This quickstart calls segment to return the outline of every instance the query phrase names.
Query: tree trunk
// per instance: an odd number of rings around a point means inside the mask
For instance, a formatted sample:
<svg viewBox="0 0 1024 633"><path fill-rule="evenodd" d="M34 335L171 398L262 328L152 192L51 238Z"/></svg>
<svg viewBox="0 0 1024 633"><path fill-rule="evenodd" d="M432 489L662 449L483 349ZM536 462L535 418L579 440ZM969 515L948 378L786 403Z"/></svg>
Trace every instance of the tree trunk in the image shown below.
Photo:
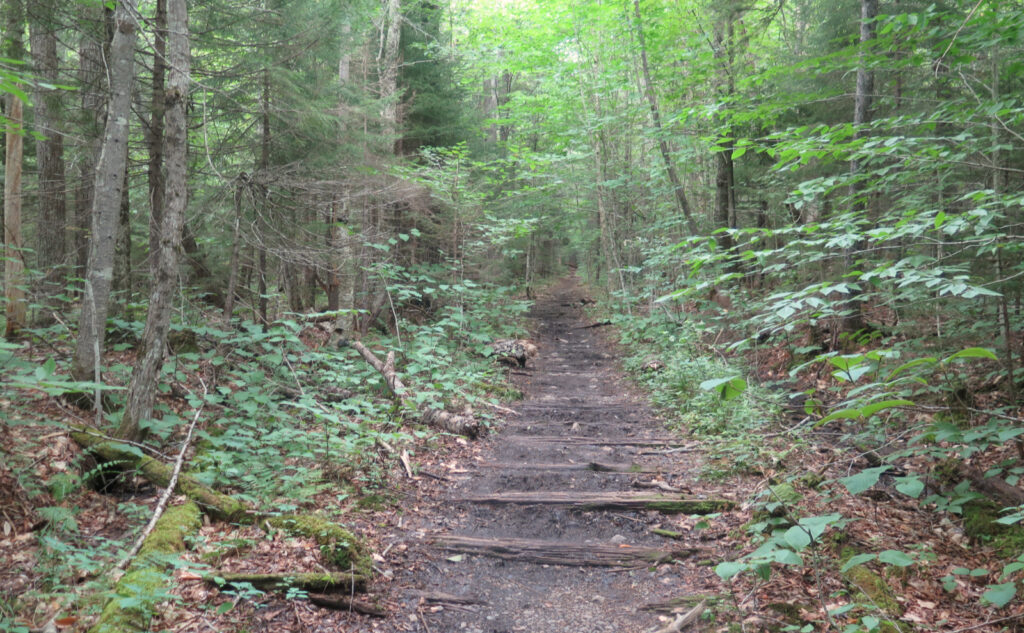
<svg viewBox="0 0 1024 633"><path fill-rule="evenodd" d="M878 14L878 0L861 0L860 44L862 48L859 61L857 73L853 123L856 130L856 138L862 138L868 135L866 126L871 120L871 107L874 89L874 72L868 68L866 45L875 38L876 28L875 19ZM841 327L844 332L855 332L866 328L860 291L851 290L850 296L844 307L846 313L843 317ZM858 159L854 158L850 161L850 181L848 193L855 212L865 213L868 205L863 198L862 167ZM855 252L859 247L847 251L844 259L848 270L855 266Z"/></svg>
<svg viewBox="0 0 1024 633"><path fill-rule="evenodd" d="M262 75L261 116L261 147L259 160L258 183L260 198L257 210L259 216L257 220L257 230L258 268L257 275L258 295L257 299L258 311L257 320L265 327L269 322L268 310L267 257L267 233L264 229L269 211L268 199L270 150L270 106L271 90L269 69L264 67Z"/></svg>
<svg viewBox="0 0 1024 633"><path fill-rule="evenodd" d="M74 187L75 196L72 241L74 276L84 278L89 252L89 234L95 187L96 163L102 146L104 97L102 83L105 73L106 54L105 49L107 42L105 8L99 3L79 5L82 16L79 25L80 34L78 80L80 88L80 110L82 114L79 123L81 132L86 141L80 146L75 175L77 181Z"/></svg>
<svg viewBox="0 0 1024 633"><path fill-rule="evenodd" d="M5 336L12 337L27 324L27 307L24 285L24 257L21 231L22 215L22 189L21 184L23 152L23 101L16 95L9 92L6 96L6 144L3 212L4 254L4 290L6 301L6 319ZM23 34L25 14L22 0L10 0L3 9L6 20L3 52L6 57L20 61L24 55Z"/></svg>
<svg viewBox="0 0 1024 633"><path fill-rule="evenodd" d="M147 174L150 211L149 228L149 246L150 272L155 274L157 265L155 256L160 246L160 233L162 224L165 194L165 182L163 172L165 93L167 13L166 0L157 0L153 25L153 48L152 87L150 120L144 131L144 136L148 150Z"/></svg>
<svg viewBox="0 0 1024 633"><path fill-rule="evenodd" d="M400 153L400 140L398 136L399 119L398 112L398 81L401 27L402 19L401 0L385 0L385 16L381 27L382 45L382 57L379 61L379 70L380 92L383 103L382 117L384 140L390 144L393 153Z"/></svg>
<svg viewBox="0 0 1024 633"><path fill-rule="evenodd" d="M163 361L174 293L178 276L178 258L187 200L187 130L186 107L188 100L190 68L190 54L186 0L167 0L168 50L170 69L165 97L165 151L167 175L164 208L157 251L151 254L153 277L151 285L147 318L139 354L140 360L135 366L128 390L128 403L116 437L140 441L147 433L140 424L151 417L158 375Z"/></svg>
<svg viewBox="0 0 1024 633"><path fill-rule="evenodd" d="M115 30L108 57L110 89L102 148L98 159L95 177L88 259L78 335L72 370L75 380L100 379L100 368L113 272L113 263L117 221L126 169L126 147L128 138L132 83L134 79L134 50L136 38L136 24L135 20L136 0L119 0L115 13ZM101 407L98 398L96 406Z"/></svg>
<svg viewBox="0 0 1024 633"><path fill-rule="evenodd" d="M242 198L248 182L248 176L243 173L239 177L234 196L234 219L232 239L232 248L230 260L228 285L224 305L224 318L230 321L233 315L234 305L238 286L239 266L239 260L241 244L240 238L242 215Z"/></svg>
<svg viewBox="0 0 1024 633"><path fill-rule="evenodd" d="M21 185L23 145L23 101L17 96L10 93L7 97L8 105L6 137L6 155L4 197L4 236L5 250L4 283L6 303L6 316L5 337L10 338L14 337L25 327L27 319L27 306L24 286L25 282L21 227L22 221L22 189Z"/></svg>
<svg viewBox="0 0 1024 633"><path fill-rule="evenodd" d="M115 302L114 309L119 311L114 313L130 317L127 313L127 308L132 302L132 285L131 281L132 265L131 220L131 203L129 191L129 179L126 167L125 180L121 188L121 195L115 242L115 250L113 280L111 288L114 295L119 295L120 302Z"/></svg>
<svg viewBox="0 0 1024 633"><path fill-rule="evenodd" d="M652 83L650 74L640 9L639 0L634 0L634 9L636 21L635 26L640 52L643 87L650 108L652 125L658 138L659 149L664 162L666 174L672 186L677 206L684 216L689 230L692 235L698 235L698 228L692 214L688 199L672 160L667 140L662 129L660 111Z"/></svg>
<svg viewBox="0 0 1024 633"><path fill-rule="evenodd" d="M39 206L36 248L38 267L46 272L41 285L41 302L50 309L58 309L54 298L62 291L66 276L66 191L63 140L62 91L37 84L35 91L35 129L44 136L35 143L38 169L38 200ZM52 86L59 85L57 43L56 2L52 0L35 0L30 3L28 12L32 61L37 77Z"/></svg>
<svg viewBox="0 0 1024 633"><path fill-rule="evenodd" d="M729 124L718 117L719 133L720 139L718 143L720 150L715 153L716 175L716 187L714 225L714 229L727 229L736 228L733 224L735 216L735 187L734 166L732 156L733 149L732 130ZM720 88L722 97L727 98L731 97L734 91L733 70L733 24L734 14L728 8L724 19L716 25L714 39L714 54L723 77L723 84ZM724 232L716 234L715 238L722 250L729 250L735 245L731 234Z"/></svg>

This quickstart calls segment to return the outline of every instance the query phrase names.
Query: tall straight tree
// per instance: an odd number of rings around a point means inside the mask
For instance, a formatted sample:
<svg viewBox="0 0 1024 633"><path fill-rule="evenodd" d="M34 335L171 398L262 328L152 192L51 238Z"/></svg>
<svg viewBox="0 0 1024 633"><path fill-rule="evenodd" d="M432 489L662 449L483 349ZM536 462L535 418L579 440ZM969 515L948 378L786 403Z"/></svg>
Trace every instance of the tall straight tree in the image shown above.
<svg viewBox="0 0 1024 633"><path fill-rule="evenodd" d="M46 272L42 289L43 301L53 307L52 298L63 286L66 261L66 193L63 134L62 91L55 87L59 82L57 2L53 0L33 0L27 7L33 67L38 80L35 91L35 130L43 136L36 141L36 153L38 168L38 218L36 234L36 251L39 267Z"/></svg>
<svg viewBox="0 0 1024 633"><path fill-rule="evenodd" d="M867 47L876 36L876 19L878 15L878 0L861 0L860 41L861 48L858 61L853 121L857 139L862 138L868 135L867 125L871 122L871 107L874 90L874 72L869 66L867 59L868 52ZM858 212L866 212L868 206L865 199L861 160L855 157L850 160L850 181L848 191L851 203ZM858 293L853 289L845 307L845 314L842 319L842 329L846 332L854 332L864 329L865 325L862 302ZM853 253L848 251L845 257L847 269L853 265Z"/></svg>
<svg viewBox="0 0 1024 633"><path fill-rule="evenodd" d="M167 40L169 71L165 101L165 136L166 180L162 222L150 226L156 233L157 251L150 254L153 275L146 323L143 334L139 360L134 369L129 386L127 407L117 432L118 437L138 441L145 437L146 430L142 423L151 418L159 369L162 364L170 322L172 302L178 276L178 254L181 244L187 198L187 134L186 105L188 101L190 70L190 52L186 0L167 0Z"/></svg>
<svg viewBox="0 0 1024 633"><path fill-rule="evenodd" d="M6 317L5 336L12 337L26 325L27 309L25 293L24 255L21 229L22 219L22 191L21 187L24 131L23 126L23 101L20 95L10 92L6 95L7 111L3 229L5 246L4 283L6 303ZM23 39L24 21L24 7L21 0L11 0L6 7L6 54L10 59L20 60L24 53Z"/></svg>
<svg viewBox="0 0 1024 633"><path fill-rule="evenodd" d="M95 173L88 260L76 348L71 371L77 380L100 379L100 369L113 273L116 230L125 179L132 85L134 80L134 50L137 37L135 16L137 0L118 0L114 16L114 32L108 55L109 92L103 141ZM102 414L101 399L96 398L97 418Z"/></svg>

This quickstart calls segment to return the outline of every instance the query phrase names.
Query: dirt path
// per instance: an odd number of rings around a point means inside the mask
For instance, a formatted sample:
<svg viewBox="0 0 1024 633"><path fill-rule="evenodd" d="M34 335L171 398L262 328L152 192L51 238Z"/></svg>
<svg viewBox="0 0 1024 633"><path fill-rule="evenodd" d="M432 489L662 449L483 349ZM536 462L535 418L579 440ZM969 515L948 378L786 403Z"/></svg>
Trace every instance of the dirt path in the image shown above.
<svg viewBox="0 0 1024 633"><path fill-rule="evenodd" d="M645 482L664 482L688 493L689 459L685 440L671 439L646 405L630 392L597 328L588 328L579 307L581 291L572 279L562 280L532 310L541 355L517 376L527 396L499 432L466 451L475 453L450 471L451 483L437 483L435 500L416 499L417 509L408 513L407 532L398 549L403 550L394 585L402 605L399 615L377 629L426 632L506 633L516 631L563 633L592 632L638 633L659 627L658 615L644 605L709 593L718 585L709 567L710 553L702 545L714 530L692 531L693 539L670 540L650 532L657 526L683 530L698 519L646 510L645 502L665 492L637 486Z"/></svg>

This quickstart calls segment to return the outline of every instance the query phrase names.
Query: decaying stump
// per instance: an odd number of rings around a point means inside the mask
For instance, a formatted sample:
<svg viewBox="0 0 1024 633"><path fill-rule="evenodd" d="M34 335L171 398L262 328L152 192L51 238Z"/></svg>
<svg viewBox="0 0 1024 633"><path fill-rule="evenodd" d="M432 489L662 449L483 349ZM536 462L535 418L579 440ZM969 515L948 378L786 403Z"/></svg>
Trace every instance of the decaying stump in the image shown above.
<svg viewBox="0 0 1024 633"><path fill-rule="evenodd" d="M537 356L538 352L537 346L528 340L520 339L504 339L493 342L491 345L494 355L498 361L508 364L514 364L521 368L525 368L528 360Z"/></svg>

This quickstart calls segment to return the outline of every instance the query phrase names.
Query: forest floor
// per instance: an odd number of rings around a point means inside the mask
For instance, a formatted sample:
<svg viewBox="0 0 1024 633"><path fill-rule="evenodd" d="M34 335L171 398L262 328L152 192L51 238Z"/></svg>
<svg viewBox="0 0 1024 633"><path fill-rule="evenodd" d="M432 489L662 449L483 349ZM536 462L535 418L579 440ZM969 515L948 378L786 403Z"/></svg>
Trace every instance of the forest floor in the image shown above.
<svg viewBox="0 0 1024 633"><path fill-rule="evenodd" d="M700 466L696 448L670 435L642 397L633 393L600 329L589 325L580 309L583 292L573 278L565 278L539 299L532 311L540 357L512 374L526 395L498 433L446 458L447 482L435 480L406 500L406 521L387 548L401 551L401 560L389 560L396 574L392 587L400 615L372 624L373 630L392 631L491 633L639 632L656 629L672 618L657 613L677 607L687 611L707 596L722 591L712 566L722 559L712 543L737 524L726 512L713 519L627 507L643 497L738 498L744 493L734 487L704 485L694 491L694 474ZM678 541L651 532L660 527L681 534ZM621 499L622 508L589 509L585 503L614 504Z"/></svg>
<svg viewBox="0 0 1024 633"><path fill-rule="evenodd" d="M388 471L377 485L347 496L331 485L312 504L367 538L377 572L368 594L352 601L377 615L320 607L301 594L228 592L213 586L188 567L178 568L169 594L161 599L151 630L337 633L512 633L652 632L700 609L700 619L683 631L879 630L877 620L888 616L926 631L1013 631L1024 618L1024 604L1016 600L1000 610L980 600L987 587L998 582L1007 554L965 534L962 519L901 494L888 477L860 495L849 495L836 482L871 465L860 452L844 445L836 432L778 433L778 420L768 420L744 439L771 459L747 464L686 432L674 433L619 367L623 350L583 311L586 293L575 278L568 276L539 297L529 316L540 355L509 374L526 397L482 440L440 435L409 444L409 474L392 449L380 456ZM41 522L32 507L48 501L47 494L31 500L0 463L0 512L5 522L0 544L0 605L49 581L46 574L73 573L68 592L81 592L96 570L82 566L73 547L56 563L34 534ZM314 540L212 522L203 526L182 557L197 570L212 560L219 570L286 574L324 571ZM153 505L159 490L142 482L119 498L82 489L63 503L76 505L74 547L92 548L123 540L131 525L121 510L132 500L140 512ZM714 572L717 564L736 560L756 547L758 524L787 527L800 518L843 517L803 549L795 565L790 555L764 567L765 576L745 572L726 582ZM29 454L42 482L73 465L79 452L65 431L24 420L0 441L7 454ZM59 633L78 633L90 627L89 599L79 602L79 617L61 600L25 601L24 623L56 622ZM53 398L35 394L32 418L70 422L74 417ZM877 554L877 560L844 572L844 560L855 554ZM0 398L0 411L13 403Z"/></svg>

